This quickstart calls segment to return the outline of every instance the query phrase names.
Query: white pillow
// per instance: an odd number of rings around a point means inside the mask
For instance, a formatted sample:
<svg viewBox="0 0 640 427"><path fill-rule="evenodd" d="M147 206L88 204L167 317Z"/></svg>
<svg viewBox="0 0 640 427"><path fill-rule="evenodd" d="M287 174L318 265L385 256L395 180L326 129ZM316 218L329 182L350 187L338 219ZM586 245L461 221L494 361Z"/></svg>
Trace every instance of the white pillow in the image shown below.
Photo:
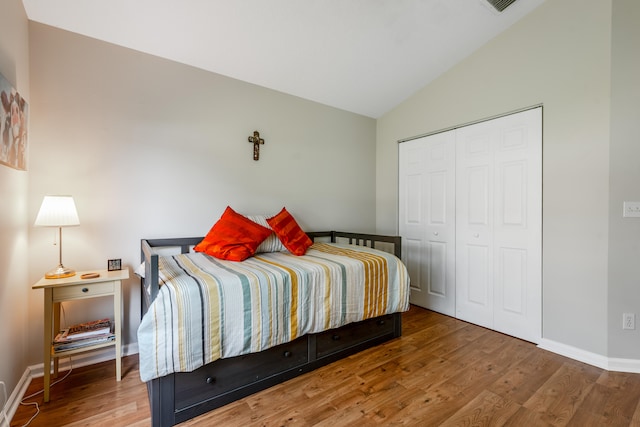
<svg viewBox="0 0 640 427"><path fill-rule="evenodd" d="M256 253L279 252L287 250L281 242L275 233L273 232L260 244L256 250ZM266 220L267 216L265 215L246 215L246 217L252 221L269 229L272 229ZM270 217L274 215L268 216Z"/></svg>
<svg viewBox="0 0 640 427"><path fill-rule="evenodd" d="M145 264L143 261L135 270L135 274L144 279L145 277Z"/></svg>

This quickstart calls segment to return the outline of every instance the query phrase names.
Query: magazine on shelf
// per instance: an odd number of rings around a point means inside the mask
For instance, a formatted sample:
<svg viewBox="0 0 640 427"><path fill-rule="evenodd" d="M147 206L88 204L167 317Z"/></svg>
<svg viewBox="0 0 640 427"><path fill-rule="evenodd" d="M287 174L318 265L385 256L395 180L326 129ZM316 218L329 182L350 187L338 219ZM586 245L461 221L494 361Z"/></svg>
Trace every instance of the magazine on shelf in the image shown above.
<svg viewBox="0 0 640 427"><path fill-rule="evenodd" d="M90 346L107 342L115 341L115 334L109 334L107 335L93 337L82 339L66 342L54 342L53 347L55 352L75 349Z"/></svg>
<svg viewBox="0 0 640 427"><path fill-rule="evenodd" d="M56 336L54 340L54 344L66 344L82 340L103 338L113 334L113 323L108 319L102 319L98 320L75 325L69 327L61 330Z"/></svg>

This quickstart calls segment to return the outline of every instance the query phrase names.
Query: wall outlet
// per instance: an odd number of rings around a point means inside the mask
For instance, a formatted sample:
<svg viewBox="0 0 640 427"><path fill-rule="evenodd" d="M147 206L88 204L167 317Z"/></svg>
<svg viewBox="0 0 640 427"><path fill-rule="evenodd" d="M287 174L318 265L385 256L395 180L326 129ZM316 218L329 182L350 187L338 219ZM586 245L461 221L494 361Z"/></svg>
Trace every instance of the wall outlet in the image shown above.
<svg viewBox="0 0 640 427"><path fill-rule="evenodd" d="M636 202L627 201L623 202L623 217L640 217L640 202Z"/></svg>
<svg viewBox="0 0 640 427"><path fill-rule="evenodd" d="M630 330L635 330L635 314L631 313L623 313L623 329Z"/></svg>

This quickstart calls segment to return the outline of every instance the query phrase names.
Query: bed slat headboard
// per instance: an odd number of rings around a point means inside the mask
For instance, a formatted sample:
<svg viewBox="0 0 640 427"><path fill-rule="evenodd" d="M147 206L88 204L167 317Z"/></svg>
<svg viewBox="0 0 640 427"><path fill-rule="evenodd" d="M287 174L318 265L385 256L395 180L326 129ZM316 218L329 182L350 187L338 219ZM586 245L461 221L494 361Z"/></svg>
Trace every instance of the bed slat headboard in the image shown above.
<svg viewBox="0 0 640 427"><path fill-rule="evenodd" d="M353 233L349 232L331 231L324 231L322 232L308 232L306 233L314 242L316 238L330 238L331 243L337 243L341 239L348 240L348 244L354 244L360 246L367 246L375 249L375 242L391 244L393 245L393 253L396 257L401 258L401 236L394 236L371 234Z"/></svg>

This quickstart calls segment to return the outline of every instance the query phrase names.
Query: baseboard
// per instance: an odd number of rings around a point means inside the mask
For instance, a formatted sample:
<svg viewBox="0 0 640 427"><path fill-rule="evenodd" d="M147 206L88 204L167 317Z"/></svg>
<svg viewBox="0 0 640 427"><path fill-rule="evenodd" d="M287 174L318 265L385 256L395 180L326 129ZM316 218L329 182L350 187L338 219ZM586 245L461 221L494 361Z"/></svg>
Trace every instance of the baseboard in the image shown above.
<svg viewBox="0 0 640 427"><path fill-rule="evenodd" d="M609 371L625 372L632 373L640 373L640 360L633 359L609 358Z"/></svg>
<svg viewBox="0 0 640 427"><path fill-rule="evenodd" d="M609 371L632 373L640 373L640 360L634 359L611 358L587 351L571 346L543 338L538 345L539 348L600 368Z"/></svg>
<svg viewBox="0 0 640 427"><path fill-rule="evenodd" d="M28 387L32 378L42 377L44 374L44 363L38 364L27 367L21 378L8 399L7 404L5 409L9 420L13 418L21 401L23 400ZM107 349L84 353L77 354L69 358L59 359L59 371L68 371L71 367L76 368L86 366L111 360L115 360L115 348L113 347ZM122 356L126 356L133 355L138 353L138 343L133 343L122 346Z"/></svg>
<svg viewBox="0 0 640 427"><path fill-rule="evenodd" d="M18 383L9 397L5 409L7 418L10 420L12 419L30 383L31 379L31 373L30 368L27 368L20 379Z"/></svg>

